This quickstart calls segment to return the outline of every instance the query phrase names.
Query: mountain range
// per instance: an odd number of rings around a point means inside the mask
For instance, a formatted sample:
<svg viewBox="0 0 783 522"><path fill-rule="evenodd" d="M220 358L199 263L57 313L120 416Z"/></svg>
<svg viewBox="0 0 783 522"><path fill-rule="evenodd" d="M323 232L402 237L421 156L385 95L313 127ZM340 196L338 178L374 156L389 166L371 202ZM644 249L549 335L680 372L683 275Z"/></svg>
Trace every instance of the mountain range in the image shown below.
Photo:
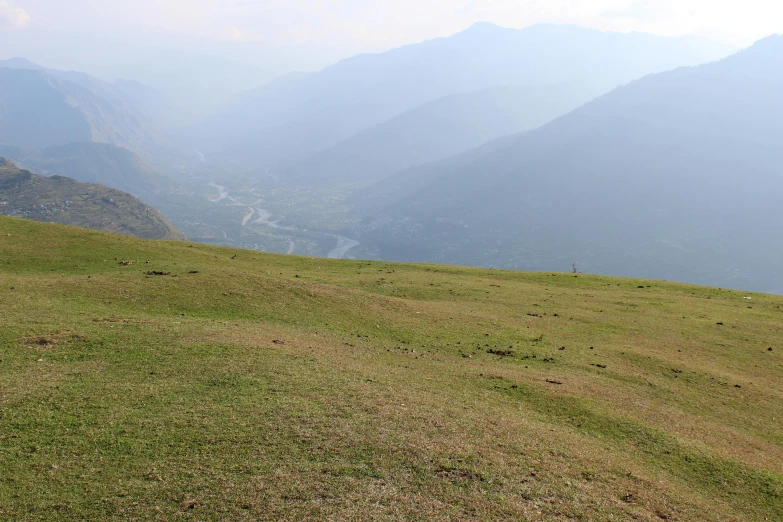
<svg viewBox="0 0 783 522"><path fill-rule="evenodd" d="M779 39L773 37L733 56L732 48L695 37L669 38L636 33L619 34L567 26L540 25L516 31L481 23L461 33L381 53L351 57L319 72L291 74L239 96L221 112L178 136L180 147L203 153L202 161L176 150L167 140L169 127L156 118L171 102L154 89L133 81L104 82L83 73L51 70L20 58L0 63L0 152L35 172L106 184L169 209L169 175L183 181L226 183L233 190L258 189L265 175L274 185L290 185L274 197L293 198L277 207L309 211L298 202L307 191L338 190L323 199L306 228L318 228L324 211L347 212L338 184L371 185L352 200L360 224L342 234L360 234L361 246L351 252L357 256L542 270L577 268L588 272L653 277L782 292L783 285L768 261L780 253L775 243L764 240L779 222L771 194L778 190L780 119ZM182 187L171 219L198 222L209 219L199 197L209 191ZM214 224L203 223L225 237L225 224L243 211L239 202Z"/></svg>
<svg viewBox="0 0 783 522"><path fill-rule="evenodd" d="M776 239L783 224L778 195L783 191L783 125L783 36L774 36L722 61L653 75L623 86L536 130L499 140L461 155L395 175L374 186L360 198L366 216L362 243L373 245L381 258L468 264L537 270L567 270L573 265L588 272L672 279L733 287L783 292L783 280L777 262L783 254L783 246Z"/></svg>
<svg viewBox="0 0 783 522"><path fill-rule="evenodd" d="M46 72L27 69L0 68L0 101L4 109L0 115L0 143L22 147L37 148L79 141L92 141L103 142L138 150L146 142L153 140L151 133L134 114L132 110L118 101L98 96L91 90Z"/></svg>
<svg viewBox="0 0 783 522"><path fill-rule="evenodd" d="M77 142L91 142L106 143L125 148L143 156L147 160L163 165L180 163L187 155L173 145L168 137L178 121L178 111L175 104L156 90L133 81L119 80L109 83L80 72L47 69L25 59L17 58L0 62L0 126L0 144L29 148L40 148Z"/></svg>
<svg viewBox="0 0 783 522"><path fill-rule="evenodd" d="M592 96L567 86L551 86L531 87L511 85L483 89L477 92L446 96L406 112L388 121L369 128L329 149L279 168L278 172L289 182L324 184L376 180L409 167L445 158L473 148L499 137L538 127L588 101Z"/></svg>
<svg viewBox="0 0 783 522"><path fill-rule="evenodd" d="M27 59L17 57L6 60L0 60L0 68L37 71L42 72L66 82L72 83L90 91L95 95L112 101L122 109L143 113L144 117L152 120L155 124L165 126L174 126L181 114L176 102L158 90L134 80L118 79L112 82L104 81L83 72L52 69L44 67Z"/></svg>
<svg viewBox="0 0 783 522"><path fill-rule="evenodd" d="M257 167L301 159L334 146L373 126L386 122L405 112L446 96L469 93L492 87L515 85L537 88L554 85L569 87L579 93L594 96L647 74L685 65L692 65L725 57L733 48L692 37L668 38L636 33L626 34L603 32L569 26L541 25L520 30L500 28L491 24L477 24L462 33L392 50L385 53L360 55L342 61L317 73L292 74L238 97L223 110L190 129L183 137L196 145L208 158Z"/></svg>

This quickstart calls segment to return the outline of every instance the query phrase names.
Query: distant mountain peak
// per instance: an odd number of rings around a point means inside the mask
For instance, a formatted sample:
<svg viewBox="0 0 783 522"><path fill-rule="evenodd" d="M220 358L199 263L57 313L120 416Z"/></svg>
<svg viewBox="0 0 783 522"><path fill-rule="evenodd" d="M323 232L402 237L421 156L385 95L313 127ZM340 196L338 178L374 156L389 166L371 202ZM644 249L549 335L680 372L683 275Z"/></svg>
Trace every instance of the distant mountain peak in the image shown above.
<svg viewBox="0 0 783 522"><path fill-rule="evenodd" d="M774 34L759 40L750 47L750 49L755 49L776 50L779 52L783 52L783 34Z"/></svg>
<svg viewBox="0 0 783 522"><path fill-rule="evenodd" d="M0 67L16 69L45 70L45 68L27 59L19 57L15 57L7 60L0 60Z"/></svg>
<svg viewBox="0 0 783 522"><path fill-rule="evenodd" d="M783 66L783 35L779 34L774 34L758 41L748 48L741 51L732 57L735 60L742 60L748 66L759 67L772 73L775 69Z"/></svg>
<svg viewBox="0 0 783 522"><path fill-rule="evenodd" d="M465 34L483 36L506 33L544 33L555 32L559 33L568 32L601 32L595 29L569 24L542 23L530 25L522 28L505 27L488 21L481 22L477 22L459 34Z"/></svg>
<svg viewBox="0 0 783 522"><path fill-rule="evenodd" d="M480 31L501 30L506 28L500 26L492 22L486 21L481 21L475 23L469 27L466 31Z"/></svg>
<svg viewBox="0 0 783 522"><path fill-rule="evenodd" d="M517 29L503 27L487 21L483 21L475 23L466 29L450 37L441 38L435 40L447 41L451 38L459 40L475 40L480 41L493 39L501 35L517 31Z"/></svg>

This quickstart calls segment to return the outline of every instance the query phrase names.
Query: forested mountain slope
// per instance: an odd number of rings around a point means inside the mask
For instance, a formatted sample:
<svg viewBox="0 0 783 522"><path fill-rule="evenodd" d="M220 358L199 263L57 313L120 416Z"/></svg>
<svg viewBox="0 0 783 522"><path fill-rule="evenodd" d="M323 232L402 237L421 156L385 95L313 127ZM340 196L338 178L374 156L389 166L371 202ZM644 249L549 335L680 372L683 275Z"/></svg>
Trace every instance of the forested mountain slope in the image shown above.
<svg viewBox="0 0 783 522"><path fill-rule="evenodd" d="M19 169L7 159L0 158L0 213L21 218L76 226L152 239L186 239L181 233L156 210L127 193L101 185L80 183L70 178L60 176L44 177Z"/></svg>
<svg viewBox="0 0 783 522"><path fill-rule="evenodd" d="M783 125L783 36L774 36L720 62L650 76L618 89L537 130L390 178L362 196L364 204L375 200L375 208L385 209L366 220L364 242L373 243L382 257L536 269L565 269L575 262L583 271L662 278L783 293L783 279L776 260L783 256L783 244L774 239L783 225L779 196L783 187Z"/></svg>

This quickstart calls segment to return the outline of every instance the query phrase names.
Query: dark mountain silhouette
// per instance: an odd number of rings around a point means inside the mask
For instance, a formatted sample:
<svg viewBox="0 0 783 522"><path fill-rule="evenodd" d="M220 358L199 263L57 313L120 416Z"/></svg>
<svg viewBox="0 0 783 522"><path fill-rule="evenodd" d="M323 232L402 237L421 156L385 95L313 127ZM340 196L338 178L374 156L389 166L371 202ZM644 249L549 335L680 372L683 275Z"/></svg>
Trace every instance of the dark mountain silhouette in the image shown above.
<svg viewBox="0 0 783 522"><path fill-rule="evenodd" d="M778 239L783 222L780 201L783 185L783 36L774 36L719 62L649 76L614 91L537 130L496 142L462 155L393 176L362 196L364 208L385 208L365 222L363 244L372 243L382 257L545 270L567 270L574 261L585 272L672 279L723 286L783 292L783 277L778 267L783 247Z"/></svg>
<svg viewBox="0 0 783 522"><path fill-rule="evenodd" d="M609 33L569 26L540 25L521 30L505 29L489 24L479 24L450 38L440 38L378 54L363 54L340 62L318 73L290 75L254 91L244 94L218 114L197 125L187 133L208 157L229 158L240 163L245 159L250 164L303 157L331 147L372 126L385 122L409 110L448 95L468 93L496 85L564 85L596 95L646 74L721 58L732 52L731 48L694 37L668 38L636 33L630 34Z"/></svg>

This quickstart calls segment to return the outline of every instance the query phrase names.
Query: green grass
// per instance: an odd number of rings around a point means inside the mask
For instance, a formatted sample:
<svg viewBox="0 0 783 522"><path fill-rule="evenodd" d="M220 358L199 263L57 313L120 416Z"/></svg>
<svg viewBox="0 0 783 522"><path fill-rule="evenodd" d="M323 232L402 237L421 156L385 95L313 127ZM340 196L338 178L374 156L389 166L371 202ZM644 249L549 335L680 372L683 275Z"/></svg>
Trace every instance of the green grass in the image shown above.
<svg viewBox="0 0 783 522"><path fill-rule="evenodd" d="M641 280L278 256L188 243L157 242L0 217L0 520L156 519L217 520L333 519L338 520L781 520L783 510L783 297Z"/></svg>

